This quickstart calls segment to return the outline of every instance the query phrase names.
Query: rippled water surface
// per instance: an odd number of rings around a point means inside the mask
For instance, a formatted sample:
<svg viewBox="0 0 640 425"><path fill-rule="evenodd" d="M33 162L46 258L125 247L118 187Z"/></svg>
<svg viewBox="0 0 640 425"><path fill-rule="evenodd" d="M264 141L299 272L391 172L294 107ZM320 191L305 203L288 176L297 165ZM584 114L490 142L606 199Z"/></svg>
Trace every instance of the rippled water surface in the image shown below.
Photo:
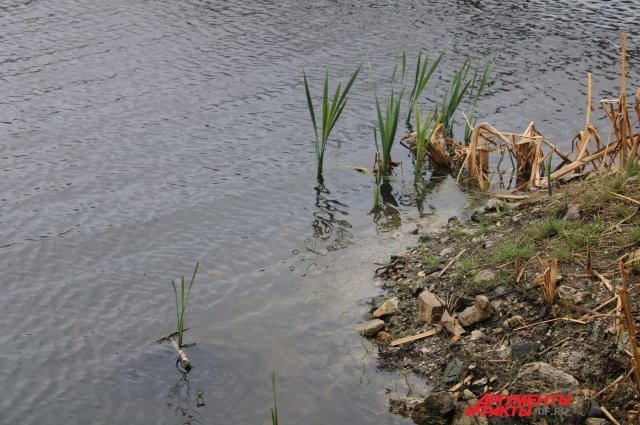
<svg viewBox="0 0 640 425"><path fill-rule="evenodd" d="M0 268L4 273L0 300L1 422L9 424L265 424L270 422L270 372L277 372L280 419L287 424L395 424L407 421L386 414L386 392L406 394L405 377L376 370L375 351L349 329L367 309L365 299L377 293L372 277L375 264L414 241L411 231L419 224L425 228L458 213L466 199L450 178L431 179L420 219L410 181L412 162L400 146L393 157L404 162L386 193L387 209L377 225L370 214L374 186L370 175L354 173L348 166L372 164L373 89L385 83L403 47L413 59L418 49L447 49L446 72L468 55L478 62L495 56L494 80L479 105L479 116L504 129L521 130L533 119L547 138L566 147L584 119L585 72L593 71L597 98L617 93L619 31L629 31L631 82L638 83L638 9L633 1L516 1L342 2L146 0L0 1L0 171ZM362 59L373 64L357 82L338 129L341 145L329 149L326 165L327 192L315 192L312 133L302 87L303 66L317 89L326 64L334 77L345 79ZM196 261L202 262L189 307L187 340L198 344L188 350L196 367L185 379L175 368L176 355L169 346L152 343L172 330L176 319L169 280L190 272Z"/></svg>

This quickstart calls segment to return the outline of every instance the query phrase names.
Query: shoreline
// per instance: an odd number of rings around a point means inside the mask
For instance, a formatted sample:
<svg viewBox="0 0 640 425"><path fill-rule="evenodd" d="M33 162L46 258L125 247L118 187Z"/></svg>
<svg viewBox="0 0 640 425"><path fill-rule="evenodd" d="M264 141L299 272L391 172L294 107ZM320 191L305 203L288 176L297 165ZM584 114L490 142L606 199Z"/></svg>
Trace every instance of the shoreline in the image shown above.
<svg viewBox="0 0 640 425"><path fill-rule="evenodd" d="M379 367L383 369L409 371L427 380L433 391L418 398L395 398L390 400L390 410L426 424L455 424L511 423L508 418L464 416L465 408L471 406L485 394L572 393L571 411L553 418L554 423L578 424L635 423L628 412L638 410L638 390L629 373L633 360L624 314L618 313L620 281L619 259L623 262L628 284L628 300L632 311L640 310L636 286L640 269L640 218L638 212L640 193L640 168L632 165L626 172L593 176L558 187L552 197L540 192L527 193L527 198L513 203L490 198L485 206L474 211L467 223L451 217L446 228L422 234L417 245L401 255L393 256L387 265L377 270L385 294L372 300L371 321L357 327L358 332L375 340L379 347ZM513 423L546 423L539 415Z"/></svg>

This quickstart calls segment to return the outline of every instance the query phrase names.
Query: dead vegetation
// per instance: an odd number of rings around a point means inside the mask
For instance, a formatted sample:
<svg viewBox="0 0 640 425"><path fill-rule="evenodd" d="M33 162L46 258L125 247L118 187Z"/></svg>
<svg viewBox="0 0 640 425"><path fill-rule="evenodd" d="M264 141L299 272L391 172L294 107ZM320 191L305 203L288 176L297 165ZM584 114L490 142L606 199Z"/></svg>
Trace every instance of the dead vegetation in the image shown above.
<svg viewBox="0 0 640 425"><path fill-rule="evenodd" d="M619 170L637 160L640 137L640 88L633 94L631 102L627 98L627 81L626 36L622 32L621 70L620 74L621 92L618 98L601 100L600 104L611 125L610 134L606 137L591 123L592 101L592 80L590 72L587 77L588 90L585 127L577 133L572 143L572 153L564 152L540 133L533 122L521 133L498 130L489 123L478 124L473 130L467 146L445 136L442 127L436 129L427 148L427 155L433 166L457 172L459 180L464 178L484 190L493 188L510 190L541 189L549 187L551 183L566 181L589 172L599 172ZM413 151L415 134L410 132L403 140L405 146ZM545 162L553 157L557 165L550 174L545 171Z"/></svg>

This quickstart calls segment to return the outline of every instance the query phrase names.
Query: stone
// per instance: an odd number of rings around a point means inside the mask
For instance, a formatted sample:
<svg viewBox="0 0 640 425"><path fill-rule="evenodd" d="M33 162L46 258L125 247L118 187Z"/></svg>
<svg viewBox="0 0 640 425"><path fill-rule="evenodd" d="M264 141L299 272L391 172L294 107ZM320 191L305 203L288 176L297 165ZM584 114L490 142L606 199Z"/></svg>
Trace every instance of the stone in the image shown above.
<svg viewBox="0 0 640 425"><path fill-rule="evenodd" d="M471 214L470 219L472 222L479 223L483 222L485 220L486 216L485 212L481 209L477 209Z"/></svg>
<svg viewBox="0 0 640 425"><path fill-rule="evenodd" d="M470 340L475 341L477 341L483 338L485 335L482 331L478 330L475 330L471 332Z"/></svg>
<svg viewBox="0 0 640 425"><path fill-rule="evenodd" d="M444 311L444 302L441 300L434 294L428 291L423 291L418 297L418 318L428 323L434 323L440 321L441 318Z"/></svg>
<svg viewBox="0 0 640 425"><path fill-rule="evenodd" d="M459 380L461 375L465 372L465 367L461 360L454 356L446 365L444 373L443 382L448 383L455 382Z"/></svg>
<svg viewBox="0 0 640 425"><path fill-rule="evenodd" d="M426 275L424 271L420 270L417 274L418 277L426 277Z"/></svg>
<svg viewBox="0 0 640 425"><path fill-rule="evenodd" d="M474 284L476 284L476 285L488 282L494 279L496 275L493 271L485 269L478 272L475 276L473 280Z"/></svg>
<svg viewBox="0 0 640 425"><path fill-rule="evenodd" d="M488 298L482 295L477 295L475 301L475 305L467 308L458 315L458 321L462 327L466 327L486 319L492 315L494 311Z"/></svg>
<svg viewBox="0 0 640 425"><path fill-rule="evenodd" d="M454 250L450 247L448 247L443 249L442 249L439 254L439 257L444 257L448 256L452 254Z"/></svg>
<svg viewBox="0 0 640 425"><path fill-rule="evenodd" d="M389 412L411 418L416 424L423 425L444 425L448 424L450 420L448 416L455 408L455 403L452 395L446 392L439 392L428 395L425 399L401 397L391 397Z"/></svg>
<svg viewBox="0 0 640 425"><path fill-rule="evenodd" d="M488 421L487 417L483 416L465 416L466 407L473 406L477 401L476 397L462 402L457 403L453 419L451 423L453 425L488 425Z"/></svg>
<svg viewBox="0 0 640 425"><path fill-rule="evenodd" d="M529 394L533 393L552 394L572 394L572 401L569 414L563 417L563 423L570 424L579 424L590 406L586 397L580 389L579 384L575 377L567 373L555 368L549 364L544 362L532 362L524 365L520 368L510 390L514 394Z"/></svg>
<svg viewBox="0 0 640 425"><path fill-rule="evenodd" d="M379 319L375 319L359 324L353 328L355 331L364 336L372 336L376 334L385 327L385 322Z"/></svg>
<svg viewBox="0 0 640 425"><path fill-rule="evenodd" d="M526 341L513 344L511 350L512 356L519 360L522 360L532 356L536 356L540 348L540 343L538 342Z"/></svg>
<svg viewBox="0 0 640 425"><path fill-rule="evenodd" d="M569 287L565 285L564 285L557 287L557 292L560 299L567 301L573 302L573 297L577 291L573 288Z"/></svg>
<svg viewBox="0 0 640 425"><path fill-rule="evenodd" d="M463 392L463 396L465 400L469 400L477 398L475 397L477 396L468 389L464 389Z"/></svg>
<svg viewBox="0 0 640 425"><path fill-rule="evenodd" d="M513 328L517 327L522 326L523 323L525 323L523 317L519 315L515 315L509 319L505 320L504 327L507 328Z"/></svg>
<svg viewBox="0 0 640 425"><path fill-rule="evenodd" d="M379 343L386 344L390 342L392 338L392 336L388 333L384 331L377 332L376 339Z"/></svg>
<svg viewBox="0 0 640 425"><path fill-rule="evenodd" d="M373 312L373 319L377 319L387 315L394 314L398 309L398 297L394 297L384 301L380 306L380 307Z"/></svg>
<svg viewBox="0 0 640 425"><path fill-rule="evenodd" d="M579 204L570 204L568 207L567 211L562 219L567 221L572 220L579 220L581 216L581 209Z"/></svg>
<svg viewBox="0 0 640 425"><path fill-rule="evenodd" d="M486 212L494 212L499 210L500 209L504 208L505 204L503 201L493 198L488 200L484 208L485 213Z"/></svg>
<svg viewBox="0 0 640 425"><path fill-rule="evenodd" d="M461 335L465 333L465 329L460 325L457 319L449 315L449 313L445 310L441 317L440 321L443 327L451 334L455 336Z"/></svg>

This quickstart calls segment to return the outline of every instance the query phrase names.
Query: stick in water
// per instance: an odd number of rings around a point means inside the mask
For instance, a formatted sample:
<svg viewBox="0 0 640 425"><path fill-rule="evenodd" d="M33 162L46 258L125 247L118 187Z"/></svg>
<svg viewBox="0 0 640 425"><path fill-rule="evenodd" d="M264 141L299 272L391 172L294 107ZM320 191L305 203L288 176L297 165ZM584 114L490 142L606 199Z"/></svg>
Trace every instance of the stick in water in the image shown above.
<svg viewBox="0 0 640 425"><path fill-rule="evenodd" d="M184 369L187 371L191 370L192 366L190 361L186 354L178 345L174 338L170 338L172 345L179 355Z"/></svg>

